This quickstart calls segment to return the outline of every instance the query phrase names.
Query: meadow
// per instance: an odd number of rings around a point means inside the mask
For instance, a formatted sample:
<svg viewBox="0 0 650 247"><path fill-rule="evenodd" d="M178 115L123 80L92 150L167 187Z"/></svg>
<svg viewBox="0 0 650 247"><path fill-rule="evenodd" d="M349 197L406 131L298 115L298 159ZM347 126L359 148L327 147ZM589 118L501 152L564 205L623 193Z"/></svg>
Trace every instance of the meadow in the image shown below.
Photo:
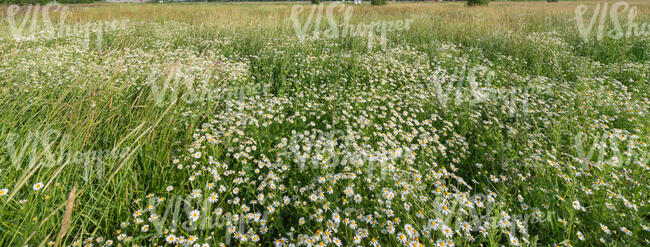
<svg viewBox="0 0 650 247"><path fill-rule="evenodd" d="M0 246L575 246L650 246L650 133L650 2L641 0L626 1L492 2L489 6L467 7L464 3L404 2L378 6L325 2L319 7L306 2L94 4L89 5L23 6L0 6Z"/></svg>

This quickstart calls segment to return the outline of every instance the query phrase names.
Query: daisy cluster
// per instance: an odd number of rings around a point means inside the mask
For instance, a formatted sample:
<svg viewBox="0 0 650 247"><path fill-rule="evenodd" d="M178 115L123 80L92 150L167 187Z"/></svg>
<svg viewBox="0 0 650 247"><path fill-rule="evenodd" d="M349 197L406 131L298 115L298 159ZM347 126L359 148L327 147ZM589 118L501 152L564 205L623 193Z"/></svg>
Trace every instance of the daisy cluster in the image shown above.
<svg viewBox="0 0 650 247"><path fill-rule="evenodd" d="M445 121L434 111L426 111L420 93L408 90L391 94L381 93L382 89L368 85L359 88L356 95L346 95L348 100L338 102L333 97L316 93L317 89L302 92L297 97L251 97L241 101L226 101L226 110L195 131L193 143L187 149L187 154L173 161L175 168L187 173L193 188L190 198L197 199L206 197L215 210L199 217L231 216L234 222L243 217L248 220L245 229L235 228L236 224L228 223L221 229L213 229L198 242L226 242L226 234L231 234L234 242L256 242L265 239L281 245L350 244L346 236L352 233L354 243L378 245L392 241L417 244L423 241L433 243L436 235L451 237L455 233L439 219L440 227L419 228L437 220L425 216L441 210L449 215L451 209L444 207L432 207L431 200L439 196L446 198L441 203L468 197L468 183L453 173L457 165L467 154L467 144L461 136L452 133L453 123ZM189 244L188 237L169 230L157 236L169 243ZM145 210L152 207L145 204L130 224L139 226L145 223L140 219L165 213Z"/></svg>

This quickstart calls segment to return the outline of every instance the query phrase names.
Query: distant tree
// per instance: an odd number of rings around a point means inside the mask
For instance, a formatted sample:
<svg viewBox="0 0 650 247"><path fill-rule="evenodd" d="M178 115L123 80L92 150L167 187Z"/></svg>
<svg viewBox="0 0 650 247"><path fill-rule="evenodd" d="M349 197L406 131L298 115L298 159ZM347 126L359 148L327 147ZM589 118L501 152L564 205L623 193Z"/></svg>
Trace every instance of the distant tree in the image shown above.
<svg viewBox="0 0 650 247"><path fill-rule="evenodd" d="M489 0L468 0L467 5L468 6L474 6L487 5L489 4Z"/></svg>
<svg viewBox="0 0 650 247"><path fill-rule="evenodd" d="M547 2L559 2L559 0L547 0Z"/></svg>
<svg viewBox="0 0 650 247"><path fill-rule="evenodd" d="M320 0L311 0L311 3L314 4L320 4Z"/></svg>
<svg viewBox="0 0 650 247"><path fill-rule="evenodd" d="M384 5L386 4L386 0L371 0L371 4L374 5Z"/></svg>

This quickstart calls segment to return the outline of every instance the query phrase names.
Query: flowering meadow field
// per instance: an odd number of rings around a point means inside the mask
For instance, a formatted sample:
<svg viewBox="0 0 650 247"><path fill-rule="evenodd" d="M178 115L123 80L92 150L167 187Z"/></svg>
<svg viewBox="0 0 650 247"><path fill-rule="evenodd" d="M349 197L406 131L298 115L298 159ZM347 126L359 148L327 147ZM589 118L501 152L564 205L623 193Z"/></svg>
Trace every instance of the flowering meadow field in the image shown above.
<svg viewBox="0 0 650 247"><path fill-rule="evenodd" d="M308 2L92 4L88 5L0 5L0 246L650 246L650 1L628 1L492 2L488 6L468 7L463 3L403 2L380 6L335 2L312 5Z"/></svg>

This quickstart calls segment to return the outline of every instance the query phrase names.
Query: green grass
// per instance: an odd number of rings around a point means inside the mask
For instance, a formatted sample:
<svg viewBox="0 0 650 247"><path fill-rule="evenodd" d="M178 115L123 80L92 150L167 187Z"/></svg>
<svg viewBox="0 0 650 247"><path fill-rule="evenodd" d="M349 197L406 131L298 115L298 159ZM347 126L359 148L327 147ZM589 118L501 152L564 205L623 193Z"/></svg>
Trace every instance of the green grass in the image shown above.
<svg viewBox="0 0 650 247"><path fill-rule="evenodd" d="M341 226L327 234L349 246L357 235L364 236L359 245L371 245L373 239L385 246L396 246L409 224L419 235L408 240L430 246L445 238L457 245L509 246L514 239L544 246L567 242L574 246L641 246L649 243L648 154L650 68L647 36L582 40L573 13L578 4L587 4L586 22L598 2L541 2L493 2L487 7L468 8L462 3L390 3L382 7L343 5L333 8L335 22L344 23L344 7L352 8L350 25L411 21L409 27L386 33L386 42L358 35L314 38L314 26L308 27L304 41L296 34L291 17L293 3L152 4L103 4L71 8L64 22L69 26L123 20L122 24L104 24L102 32L89 32L89 38L78 35L15 41L6 8L0 7L0 58L0 246L54 244L64 224L70 226L62 235L62 246L92 238L96 246L118 240L122 233L131 238L121 245L163 245L167 236L198 237L197 243L255 245L249 240L227 238L228 225L190 232L180 226L190 218L184 213L172 224L173 211L165 221L148 221L151 211L134 218L134 213L153 205L162 219L168 204L200 188L204 200L213 190L220 198L208 207L199 200L180 205L181 211L201 210L199 224L218 207L234 215L246 212L229 202L236 197L266 220L266 234L259 220L245 224L260 238L258 244L266 246L281 238L296 243L300 233L310 237L326 230L334 212L341 216ZM454 204L492 194L494 200L464 216ZM439 230L427 231L428 219L439 219L460 232L448 238ZM506 212L514 223L518 216L538 215L535 220L521 218L526 230L498 226ZM648 2L629 2L638 8L637 23L650 23ZM608 145L603 156L582 157L578 145L587 152L598 142ZM625 151L642 156L629 163L615 165L610 158L623 158ZM332 149L306 148L321 137L335 139L337 143L319 142ZM313 159L321 154L324 162L307 162L308 169L300 169L300 154ZM403 153L380 162L359 155ZM72 189L77 189L69 220L64 216ZM469 239L457 225L466 222L476 226ZM304 24L312 7L307 1L298 19ZM260 195L259 185L265 185L263 205L250 203ZM357 178L332 181L333 175L355 173ZM291 203L268 210L273 201L283 202L285 195ZM383 188L396 194L388 207ZM378 224L367 223L356 216L372 215ZM206 168L214 169L221 179L216 181ZM329 29L328 19L322 19L321 31ZM442 214L441 204L451 209L450 216ZM167 199L157 207L151 202L160 197ZM310 196L322 192L324 198L312 201ZM61 17L55 11L50 15L55 24ZM392 221L395 232L383 232ZM344 221L356 220L356 230ZM270 189L271 182L286 189ZM585 210L574 208L576 200ZM345 195L349 186L355 195ZM355 203L356 193L364 199ZM40 182L45 188L33 189ZM485 226L486 235L477 230Z"/></svg>

